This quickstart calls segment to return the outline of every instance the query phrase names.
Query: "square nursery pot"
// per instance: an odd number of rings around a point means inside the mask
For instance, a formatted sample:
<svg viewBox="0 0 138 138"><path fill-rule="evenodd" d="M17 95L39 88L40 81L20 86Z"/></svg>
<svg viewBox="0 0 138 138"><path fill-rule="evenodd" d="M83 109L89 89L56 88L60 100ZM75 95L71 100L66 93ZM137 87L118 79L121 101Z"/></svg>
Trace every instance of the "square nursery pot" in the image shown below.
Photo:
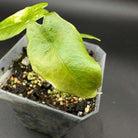
<svg viewBox="0 0 138 138"><path fill-rule="evenodd" d="M21 121L25 127L41 132L42 132L53 137L54 138L59 138L65 135L72 128L81 122L91 117L95 118L95 114L99 112L100 101L101 95L99 94L97 95L96 100L96 110L88 114L83 117L79 117L66 112L55 109L46 105L41 104L14 94L5 91L1 89L0 90L0 98L7 101L7 102L11 104L12 107ZM0 83L5 83L8 79L11 72L11 70L9 70L9 66L13 64L13 60L19 56L22 51L22 47L27 46L27 40L25 35L24 37L20 39L17 43L0 61L0 67L4 67L4 71L0 70ZM98 61L101 67L103 74L105 63L106 53L98 46L97 45L86 42L84 42L86 49L91 50L93 51L96 61ZM98 92L101 92L102 88L101 86L98 90ZM97 125L92 122L91 125Z"/></svg>

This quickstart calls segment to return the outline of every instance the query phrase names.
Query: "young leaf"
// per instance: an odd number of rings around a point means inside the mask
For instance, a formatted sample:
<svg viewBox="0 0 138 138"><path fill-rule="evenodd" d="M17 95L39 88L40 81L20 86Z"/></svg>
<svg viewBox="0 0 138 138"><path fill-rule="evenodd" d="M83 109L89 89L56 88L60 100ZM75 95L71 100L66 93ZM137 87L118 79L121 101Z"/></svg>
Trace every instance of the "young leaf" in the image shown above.
<svg viewBox="0 0 138 138"><path fill-rule="evenodd" d="M88 34L84 34L82 33L80 34L82 38L85 38L94 39L98 41L102 41L100 39L94 36Z"/></svg>
<svg viewBox="0 0 138 138"><path fill-rule="evenodd" d="M44 21L42 25L38 24L34 22L28 25L27 30L27 36L29 43L27 49L28 56L32 66L33 70L46 80L47 80L56 88L62 91L70 93L80 97L91 98L91 97L95 97L97 93L97 88L99 88L101 84L101 70L99 65L94 59L90 57L86 50L82 39L80 34L73 25L61 18L57 13L53 12L50 12L52 13L48 13L44 18Z"/></svg>
<svg viewBox="0 0 138 138"><path fill-rule="evenodd" d="M48 11L44 9L42 9L48 5L47 3L39 3L41 4L32 5L34 6L27 7L24 9L19 11L5 19L4 21L0 22L0 40L5 40L10 38L18 34L23 31L26 27L26 26L29 22L33 20L35 21L39 19L44 16L44 15L48 13Z"/></svg>

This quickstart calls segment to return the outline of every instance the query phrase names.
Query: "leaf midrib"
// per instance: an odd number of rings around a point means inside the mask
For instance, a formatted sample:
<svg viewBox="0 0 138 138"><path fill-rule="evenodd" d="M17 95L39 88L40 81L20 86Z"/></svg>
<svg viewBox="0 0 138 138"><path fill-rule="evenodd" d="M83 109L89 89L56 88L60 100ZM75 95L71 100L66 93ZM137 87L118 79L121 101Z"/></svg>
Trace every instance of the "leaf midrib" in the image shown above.
<svg viewBox="0 0 138 138"><path fill-rule="evenodd" d="M74 74L73 76L72 74L68 66L67 66L59 55L57 51L55 49L53 45L51 43L50 47L51 46L56 56L61 62L62 64L66 69L69 73L69 74L71 77L80 88L82 88L80 84L78 84L75 77L74 78Z"/></svg>

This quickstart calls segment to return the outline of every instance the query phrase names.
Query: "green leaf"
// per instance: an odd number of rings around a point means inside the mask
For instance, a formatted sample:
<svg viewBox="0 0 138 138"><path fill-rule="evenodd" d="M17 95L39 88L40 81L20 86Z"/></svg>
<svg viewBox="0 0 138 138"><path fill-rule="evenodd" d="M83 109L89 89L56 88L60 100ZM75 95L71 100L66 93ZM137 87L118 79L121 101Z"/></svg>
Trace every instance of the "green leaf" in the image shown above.
<svg viewBox="0 0 138 138"><path fill-rule="evenodd" d="M85 38L94 39L98 41L102 41L100 39L94 36L88 34L84 34L82 33L80 34L82 38Z"/></svg>
<svg viewBox="0 0 138 138"><path fill-rule="evenodd" d="M80 34L73 25L60 17L56 12L52 12L47 14L44 18L43 24L41 25L34 22L28 25L27 30L27 36L29 43L27 49L28 56L31 64L34 71L44 79L50 82L57 89L81 97L89 98L97 96L97 90L101 85L101 70L99 64L91 57L90 57L85 48L82 38Z"/></svg>
<svg viewBox="0 0 138 138"><path fill-rule="evenodd" d="M18 34L23 31L26 27L26 26L29 22L33 20L34 21L38 20L39 19L44 16L44 15L48 13L48 11L44 9L42 9L48 5L47 3L39 3L41 4L32 5L34 6L27 7L22 10L21 10L10 16L1 22L0 23L0 40L5 40L10 38Z"/></svg>

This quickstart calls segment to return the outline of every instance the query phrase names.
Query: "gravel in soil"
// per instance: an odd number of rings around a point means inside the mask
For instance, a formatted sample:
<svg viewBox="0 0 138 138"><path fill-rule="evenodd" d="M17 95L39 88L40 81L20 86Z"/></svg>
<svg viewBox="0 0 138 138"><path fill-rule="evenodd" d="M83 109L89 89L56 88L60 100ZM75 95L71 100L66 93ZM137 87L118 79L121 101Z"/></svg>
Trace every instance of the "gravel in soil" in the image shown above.
<svg viewBox="0 0 138 138"><path fill-rule="evenodd" d="M42 104L45 104L52 107L81 117L95 110L95 107L96 97L94 98L87 99L74 96L67 93L64 93L55 89L51 84L45 81L33 71L29 62L27 58L26 49L27 48L23 48L23 51L21 55L14 61L13 65L10 66L10 69L12 69L12 72L9 79L6 83L0 85L3 90L8 91L12 93L14 93L18 95L32 100L38 102ZM93 53L93 52L91 51L89 52L92 57Z"/></svg>

